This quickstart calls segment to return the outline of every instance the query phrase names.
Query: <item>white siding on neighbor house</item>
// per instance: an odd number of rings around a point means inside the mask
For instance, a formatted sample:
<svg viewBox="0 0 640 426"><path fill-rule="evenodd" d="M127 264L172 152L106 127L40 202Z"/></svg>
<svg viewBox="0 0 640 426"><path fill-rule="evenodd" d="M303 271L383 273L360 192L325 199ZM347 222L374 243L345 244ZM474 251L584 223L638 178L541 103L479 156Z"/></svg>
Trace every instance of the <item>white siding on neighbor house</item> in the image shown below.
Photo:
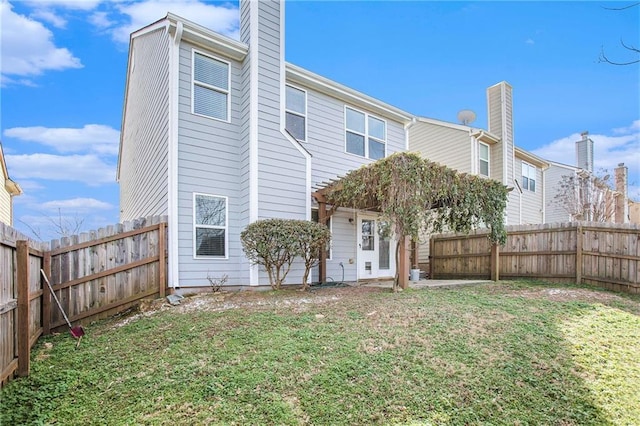
<svg viewBox="0 0 640 426"><path fill-rule="evenodd" d="M180 269L180 287L209 286L207 275L218 279L225 274L229 276L228 285L242 285L248 283L248 268L242 268L243 256L239 235L244 226L240 214L243 204L241 195L239 137L240 139L241 90L241 63L220 57L200 48L196 51L230 62L230 91L231 113L229 122L192 114L192 57L194 46L183 41L180 46L179 89L178 158L178 243ZM194 258L193 192L203 194L228 197L228 258Z"/></svg>
<svg viewBox="0 0 640 426"><path fill-rule="evenodd" d="M488 128L489 132L499 137L500 141L491 148L491 177L510 187L514 187L514 145L513 122L513 103L512 88L506 81L487 88L488 118ZM509 193L507 209L506 224L517 224L519 220L519 197L515 189Z"/></svg>
<svg viewBox="0 0 640 426"><path fill-rule="evenodd" d="M519 224L536 224L543 223L543 206L544 208L542 177L542 169L536 166L535 187L535 192L522 188L523 190L519 202L521 203L520 210L520 219ZM516 157L515 170L515 178L521 186L523 182L522 175L522 168L523 160ZM512 191L520 195L520 191L516 188Z"/></svg>
<svg viewBox="0 0 640 426"><path fill-rule="evenodd" d="M167 214L168 202L168 165L169 93L170 88L169 77L169 50L170 38L163 28L132 39L132 46L135 68L130 64L123 126L122 147L120 154L120 193L121 221L130 220L145 216Z"/></svg>
<svg viewBox="0 0 640 426"><path fill-rule="evenodd" d="M545 172L545 207L546 209L545 222L549 223L566 222L571 220L570 215L556 198L559 191L559 187L564 176L572 175L575 173L574 169L553 164L551 164L549 168Z"/></svg>
<svg viewBox="0 0 640 426"><path fill-rule="evenodd" d="M12 222L11 211L12 211L11 204L12 201L9 193L5 187L5 182L6 178L0 170L0 222L4 223L11 226Z"/></svg>
<svg viewBox="0 0 640 426"><path fill-rule="evenodd" d="M409 150L420 152L423 157L432 161L464 173L472 173L473 169L472 162L473 154L472 149L471 138L468 130L464 130L436 124L419 121L412 126L409 131Z"/></svg>

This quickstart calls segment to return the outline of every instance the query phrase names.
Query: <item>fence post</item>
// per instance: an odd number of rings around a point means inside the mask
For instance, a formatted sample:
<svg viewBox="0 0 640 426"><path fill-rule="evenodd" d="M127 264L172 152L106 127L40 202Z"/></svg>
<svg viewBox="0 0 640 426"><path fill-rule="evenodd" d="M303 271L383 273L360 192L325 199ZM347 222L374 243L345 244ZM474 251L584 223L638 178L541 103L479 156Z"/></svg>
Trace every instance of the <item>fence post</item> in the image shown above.
<svg viewBox="0 0 640 426"><path fill-rule="evenodd" d="M165 257L166 250L166 240L165 235L166 227L166 223L161 222L158 229L159 235L158 241L159 259L159 292L160 298L165 298L166 280L166 255Z"/></svg>
<svg viewBox="0 0 640 426"><path fill-rule="evenodd" d="M583 229L581 225L578 225L576 229L577 234L576 243L576 266L575 264L576 272L576 282L578 285L582 284L582 280L583 258L582 260L583 244L584 240L583 235Z"/></svg>
<svg viewBox="0 0 640 426"><path fill-rule="evenodd" d="M43 335L46 335L50 334L51 324L51 292L49 286L45 284L41 276L40 280L43 284L42 288L43 292L42 301L42 315ZM43 258L42 269L48 278L51 276L51 256L50 251L46 251Z"/></svg>
<svg viewBox="0 0 640 426"><path fill-rule="evenodd" d="M490 276L491 281L499 281L499 246L497 243L493 243L491 247Z"/></svg>
<svg viewBox="0 0 640 426"><path fill-rule="evenodd" d="M403 289L408 289L409 261L408 245L409 241L406 236L401 236L399 242L400 246L399 255L399 264L397 265L399 273L399 280L398 285Z"/></svg>
<svg viewBox="0 0 640 426"><path fill-rule="evenodd" d="M429 279L435 279L434 274L434 248L435 244L434 240L432 236L430 236L429 243Z"/></svg>
<svg viewBox="0 0 640 426"><path fill-rule="evenodd" d="M20 240L16 242L17 280L17 301L18 305L17 320L17 329L18 365L17 374L22 377L28 376L30 371L30 347L29 324L29 243L25 240Z"/></svg>

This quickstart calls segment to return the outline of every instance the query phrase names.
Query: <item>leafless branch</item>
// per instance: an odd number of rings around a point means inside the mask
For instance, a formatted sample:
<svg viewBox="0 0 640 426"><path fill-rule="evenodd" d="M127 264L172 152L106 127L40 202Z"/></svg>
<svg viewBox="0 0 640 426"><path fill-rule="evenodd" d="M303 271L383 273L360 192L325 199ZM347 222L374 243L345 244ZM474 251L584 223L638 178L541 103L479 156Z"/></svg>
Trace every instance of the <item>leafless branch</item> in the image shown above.
<svg viewBox="0 0 640 426"><path fill-rule="evenodd" d="M631 8L640 5L640 2L638 2L619 8L611 8L602 6L602 8L606 10L619 11Z"/></svg>

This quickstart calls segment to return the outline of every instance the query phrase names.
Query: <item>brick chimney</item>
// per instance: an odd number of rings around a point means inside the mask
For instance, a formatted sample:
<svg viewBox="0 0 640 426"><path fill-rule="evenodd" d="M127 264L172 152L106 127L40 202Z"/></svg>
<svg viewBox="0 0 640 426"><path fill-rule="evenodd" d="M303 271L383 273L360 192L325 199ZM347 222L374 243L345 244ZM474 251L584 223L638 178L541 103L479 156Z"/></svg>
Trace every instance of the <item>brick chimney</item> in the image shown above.
<svg viewBox="0 0 640 426"><path fill-rule="evenodd" d="M615 170L615 189L619 194L616 199L615 219L615 223L629 223L629 217L628 186L628 169L623 163L619 163L617 168Z"/></svg>
<svg viewBox="0 0 640 426"><path fill-rule="evenodd" d="M576 142L576 166L593 174L594 152L594 144L593 140L588 137L589 133L587 130L581 133L582 140Z"/></svg>

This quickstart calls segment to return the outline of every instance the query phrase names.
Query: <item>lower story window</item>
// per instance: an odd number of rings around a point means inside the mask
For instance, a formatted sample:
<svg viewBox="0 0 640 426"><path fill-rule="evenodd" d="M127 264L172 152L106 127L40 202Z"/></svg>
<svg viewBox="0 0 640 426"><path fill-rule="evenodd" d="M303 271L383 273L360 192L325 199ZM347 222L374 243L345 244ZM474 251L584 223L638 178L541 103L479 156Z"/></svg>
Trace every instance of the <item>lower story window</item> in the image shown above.
<svg viewBox="0 0 640 426"><path fill-rule="evenodd" d="M228 205L228 201L227 197L194 193L194 249L195 257L204 257L227 258L228 227L227 215Z"/></svg>

